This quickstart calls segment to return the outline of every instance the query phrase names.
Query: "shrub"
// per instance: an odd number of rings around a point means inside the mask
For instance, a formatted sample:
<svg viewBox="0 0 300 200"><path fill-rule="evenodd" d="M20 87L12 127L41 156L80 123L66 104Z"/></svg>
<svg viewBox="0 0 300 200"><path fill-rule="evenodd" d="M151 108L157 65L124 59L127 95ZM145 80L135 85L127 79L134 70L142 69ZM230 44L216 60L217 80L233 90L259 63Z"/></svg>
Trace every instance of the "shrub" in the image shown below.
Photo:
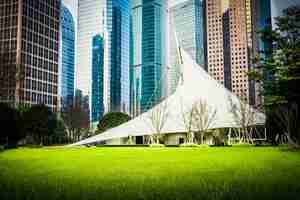
<svg viewBox="0 0 300 200"><path fill-rule="evenodd" d="M183 144L180 144L179 147L185 147L200 148L206 148L210 146L206 144L200 144L200 145L192 143L187 143Z"/></svg>
<svg viewBox="0 0 300 200"><path fill-rule="evenodd" d="M100 145L96 145L96 147L149 147L149 145L147 144L132 144L128 145L130 144L118 145L112 145L98 144Z"/></svg>
<svg viewBox="0 0 300 200"><path fill-rule="evenodd" d="M163 144L150 144L149 148L150 147L155 148L161 148L166 146Z"/></svg>
<svg viewBox="0 0 300 200"><path fill-rule="evenodd" d="M130 116L125 113L119 112L110 112L112 113L107 113L99 122L97 128L97 134L104 132L109 129L120 125L130 120L131 118Z"/></svg>

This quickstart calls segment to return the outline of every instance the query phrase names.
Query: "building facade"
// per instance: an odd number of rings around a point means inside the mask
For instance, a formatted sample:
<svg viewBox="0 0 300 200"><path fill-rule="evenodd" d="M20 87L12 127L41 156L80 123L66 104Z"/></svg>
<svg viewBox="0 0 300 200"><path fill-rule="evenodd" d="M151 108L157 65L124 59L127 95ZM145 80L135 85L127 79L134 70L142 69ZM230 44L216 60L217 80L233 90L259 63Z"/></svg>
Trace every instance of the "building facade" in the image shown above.
<svg viewBox="0 0 300 200"><path fill-rule="evenodd" d="M259 56L263 58L269 57L272 51L272 43L270 42L264 41L262 40L257 32L257 30L262 30L267 28L271 28L272 24L271 25L272 20L271 15L271 1L269 0L253 0L252 3L253 25L252 23L253 41L253 56ZM260 83L256 83L254 84L255 90L254 96L255 100L255 104L260 108L263 104L263 89Z"/></svg>
<svg viewBox="0 0 300 200"><path fill-rule="evenodd" d="M77 88L81 90L84 95L88 95L89 97L90 110L93 112L100 107L93 108L92 105L104 105L104 113L112 111L116 111L129 112L129 103L130 99L129 94L130 80L129 76L130 66L130 51L129 47L130 43L130 0L79 0L78 5L78 46L77 79ZM103 101L96 104L91 102L99 97L92 97L93 83L93 37L100 34L103 38L104 43L103 66L103 94ZM96 113L103 113L99 109Z"/></svg>
<svg viewBox="0 0 300 200"><path fill-rule="evenodd" d="M104 29L104 17L106 6L106 0L78 0L78 21L77 25L78 29L77 38L77 57L76 80L76 89L82 91L83 96L89 96L89 101L88 101L90 108L89 110L93 110L92 106L92 68L93 58L92 60L93 52L93 37L96 35L103 35Z"/></svg>
<svg viewBox="0 0 300 200"><path fill-rule="evenodd" d="M61 110L73 103L75 78L75 27L74 18L69 9L62 4L61 11L61 18L60 29L61 33L60 54L60 64L59 69L60 67L59 80L59 94L61 102Z"/></svg>
<svg viewBox="0 0 300 200"><path fill-rule="evenodd" d="M207 16L206 20L207 32L207 56L208 72L218 81L238 96L247 102L254 104L251 99L254 92L247 73L251 67L252 45L252 20L250 9L251 11L251 1L245 0L206 0L206 10Z"/></svg>
<svg viewBox="0 0 300 200"><path fill-rule="evenodd" d="M137 115L148 110L160 101L166 94L166 83L167 55L166 50L167 42L166 37L167 29L166 31L167 23L167 1L155 0L132 0L132 39L133 57L131 66L133 71L132 109L132 114Z"/></svg>
<svg viewBox="0 0 300 200"><path fill-rule="evenodd" d="M93 41L92 70L92 111L91 115L92 123L98 124L97 123L102 117L104 112L103 97L104 99L103 92L103 79L104 59L104 40L102 36L98 35L97 35L93 37Z"/></svg>
<svg viewBox="0 0 300 200"><path fill-rule="evenodd" d="M55 112L58 108L58 70L59 48L59 30L60 10L61 2L58 0L47 1L39 0L7 0L0 2L0 59L0 101L10 103L15 105L22 104L26 105L41 104L45 104Z"/></svg>
<svg viewBox="0 0 300 200"><path fill-rule="evenodd" d="M107 108L111 111L119 111L129 113L130 95L130 27L130 9L131 7L130 0L107 0L106 19L106 26L105 35L107 58L107 73L104 75L105 79L105 83L108 83L105 89L107 100Z"/></svg>
<svg viewBox="0 0 300 200"><path fill-rule="evenodd" d="M175 90L177 86L180 72L179 71L176 40L177 39L173 38L177 36L178 41L183 49L190 55L192 59L196 61L202 67L206 68L205 63L205 47L204 49L205 41L205 26L204 22L205 18L205 13L204 2L201 0L170 0L169 3L169 32L170 48L168 76L168 95L172 94Z"/></svg>

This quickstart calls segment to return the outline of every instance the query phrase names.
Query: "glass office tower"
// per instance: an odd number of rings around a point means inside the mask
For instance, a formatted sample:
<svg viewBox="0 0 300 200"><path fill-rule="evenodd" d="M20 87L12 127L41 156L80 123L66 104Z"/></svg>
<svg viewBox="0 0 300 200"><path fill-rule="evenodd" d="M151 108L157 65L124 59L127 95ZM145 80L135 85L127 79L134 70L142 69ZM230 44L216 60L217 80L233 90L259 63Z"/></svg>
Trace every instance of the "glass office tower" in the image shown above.
<svg viewBox="0 0 300 200"><path fill-rule="evenodd" d="M199 65L205 67L205 48L204 41L205 27L204 23L205 15L204 16L205 11L204 7L202 0L170 0L169 3L169 19L170 31L169 35L170 43L170 53L169 62L170 68L168 71L168 95L172 94L175 90L177 86L179 76L178 75L179 71L178 67L177 53L177 49L175 37L175 32L176 30L176 35L181 46Z"/></svg>
<svg viewBox="0 0 300 200"><path fill-rule="evenodd" d="M109 104L107 105L110 111L114 111L129 112L130 94L130 51L129 47L130 45L130 0L107 0L106 21L106 48L108 56L106 57L107 61L107 73L105 77L105 82L108 83L106 88Z"/></svg>
<svg viewBox="0 0 300 200"><path fill-rule="evenodd" d="M104 42L103 37L99 36L101 35L97 35L93 37L93 41L92 64L92 112L92 123L97 123L102 117L104 112L103 97L103 79L104 59Z"/></svg>
<svg viewBox="0 0 300 200"><path fill-rule="evenodd" d="M99 102L104 105L104 112L116 111L129 112L129 103L130 99L129 94L130 81L129 76L129 59L130 51L129 47L130 37L130 0L79 0L78 9L78 56L77 79L77 88L83 91L83 95L90 95L90 109L93 113L99 106L94 109L92 106L95 105L92 101L98 97L92 97L93 63L93 37L96 35L101 35L104 42L103 67L103 102ZM98 109L97 113L101 113L102 111Z"/></svg>
<svg viewBox="0 0 300 200"><path fill-rule="evenodd" d="M157 0L134 0L132 3L132 28L133 32L132 39L133 57L132 61L133 75L133 100L132 104L133 115L137 115L148 110L160 101L165 94L166 86L165 79L167 66L166 68L166 37L167 5L167 1Z"/></svg>
<svg viewBox="0 0 300 200"><path fill-rule="evenodd" d="M61 21L60 28L61 34L60 67L60 83L59 88L61 100L61 109L63 109L69 105L72 104L74 95L75 61L75 28L74 19L71 13L68 8L62 5L61 12Z"/></svg>
<svg viewBox="0 0 300 200"><path fill-rule="evenodd" d="M78 0L78 21L77 25L78 29L77 38L77 57L76 80L76 89L82 91L82 96L89 96L89 110L91 111L93 110L92 106L92 70L93 58L92 60L93 52L93 37L98 34L103 35L104 29L104 17L106 6L106 0ZM91 112L90 115L91 118Z"/></svg>

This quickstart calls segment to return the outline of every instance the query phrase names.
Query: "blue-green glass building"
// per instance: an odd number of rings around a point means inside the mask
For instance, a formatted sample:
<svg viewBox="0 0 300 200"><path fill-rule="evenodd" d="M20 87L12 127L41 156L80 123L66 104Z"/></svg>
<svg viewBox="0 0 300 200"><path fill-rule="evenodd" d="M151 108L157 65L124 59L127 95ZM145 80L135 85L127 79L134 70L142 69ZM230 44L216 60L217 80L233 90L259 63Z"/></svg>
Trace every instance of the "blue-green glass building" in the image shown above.
<svg viewBox="0 0 300 200"><path fill-rule="evenodd" d="M161 0L132 0L132 39L133 57L131 65L133 74L132 87L132 108L131 110L133 115L137 115L148 110L160 101L165 94L166 88L166 74L167 65L166 67L167 51L166 47L167 19L167 1Z"/></svg>
<svg viewBox="0 0 300 200"><path fill-rule="evenodd" d="M169 62L170 68L168 71L168 95L171 95L176 89L178 83L180 71L178 66L177 47L175 36L177 36L177 39L181 46L191 57L196 63L205 68L205 28L205 13L204 2L201 0L169 0L169 10L170 32L169 36L170 44L170 51Z"/></svg>
<svg viewBox="0 0 300 200"><path fill-rule="evenodd" d="M96 35L93 37L92 60L92 106L91 115L92 123L97 122L102 118L104 112L103 95L103 84L104 56L104 41L102 36L100 35Z"/></svg>
<svg viewBox="0 0 300 200"><path fill-rule="evenodd" d="M107 38L104 39L107 43L108 57L107 56L108 62L109 82L108 86L109 102L109 111L118 111L125 112L129 113L130 95L130 29L130 0L107 0L107 19L106 23L107 33Z"/></svg>
<svg viewBox="0 0 300 200"><path fill-rule="evenodd" d="M77 76L76 80L78 89L82 90L83 94L89 96L90 114L91 121L95 122L99 120L104 113L115 111L125 112L129 113L129 95L130 80L129 76L130 66L130 51L129 47L130 39L130 0L78 0L78 35ZM104 50L99 51L100 48Z"/></svg>
<svg viewBox="0 0 300 200"><path fill-rule="evenodd" d="M74 83L75 73L74 75L75 67L75 30L74 19L71 13L68 8L62 5L61 10L61 29L60 27L61 34L60 67L60 93L61 99L62 109L72 103L74 95Z"/></svg>
<svg viewBox="0 0 300 200"><path fill-rule="evenodd" d="M260 30L267 28L271 28L272 24L271 9L271 1L269 0L256 0L254 1L253 2L253 13L254 23L253 23L255 31ZM270 42L261 40L261 38L259 38L259 34L253 34L254 38L254 46L256 50L260 55L264 57L271 53L272 45Z"/></svg>

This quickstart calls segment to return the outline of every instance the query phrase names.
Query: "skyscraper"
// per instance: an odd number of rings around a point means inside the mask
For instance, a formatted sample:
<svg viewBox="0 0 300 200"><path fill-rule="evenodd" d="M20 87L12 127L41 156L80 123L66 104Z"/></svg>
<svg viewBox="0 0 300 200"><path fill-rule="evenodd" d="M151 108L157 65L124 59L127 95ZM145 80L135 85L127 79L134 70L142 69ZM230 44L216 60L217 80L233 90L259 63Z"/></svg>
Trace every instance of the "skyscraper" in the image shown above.
<svg viewBox="0 0 300 200"><path fill-rule="evenodd" d="M206 0L206 18L207 40L207 65L208 73L220 83L224 85L225 81L224 74L224 53L223 48L224 50L223 37L223 20L224 6L222 0Z"/></svg>
<svg viewBox="0 0 300 200"><path fill-rule="evenodd" d="M91 98L92 90L92 65L93 43L93 37L98 34L103 35L104 29L104 16L106 5L106 0L78 0L78 27L77 32L78 30L77 37L77 59L76 82L76 88L82 92L84 96L89 95L89 101L90 110L94 110L91 108L92 96Z"/></svg>
<svg viewBox="0 0 300 200"><path fill-rule="evenodd" d="M97 35L93 37L93 45L92 66L92 114L91 112L92 118L92 123L96 123L100 120L103 115L104 111L103 98L103 79L104 59L104 42L103 37L99 36L101 35Z"/></svg>
<svg viewBox="0 0 300 200"><path fill-rule="evenodd" d="M0 1L0 58L0 101L15 104L24 104L28 105L37 104L44 104L51 108L53 111L57 111L58 103L58 69L59 47L59 30L60 8L61 2L58 0L47 1L41 0L7 0L5 1Z"/></svg>
<svg viewBox="0 0 300 200"><path fill-rule="evenodd" d="M165 78L167 73L166 70L167 69L166 64L167 57L166 50L166 41L167 1L157 0L133 0L132 5L132 28L133 32L132 39L133 57L132 61L133 75L133 106L133 114L136 115L147 110L155 105L165 95L166 89Z"/></svg>
<svg viewBox="0 0 300 200"><path fill-rule="evenodd" d="M169 3L169 18L170 28L169 32L170 46L169 67L168 72L168 94L172 94L175 90L177 85L179 71L178 73L177 58L177 47L175 37L175 32L181 46L199 65L205 68L205 58L204 43L205 28L204 24L205 16L205 9L202 0L170 0Z"/></svg>
<svg viewBox="0 0 300 200"><path fill-rule="evenodd" d="M109 88L107 88L109 101L109 105L107 105L110 111L120 111L129 113L130 95L130 52L129 45L130 47L130 0L107 0L106 23L106 39L108 55L108 60L107 65L109 72L105 81L109 83Z"/></svg>
<svg viewBox="0 0 300 200"><path fill-rule="evenodd" d="M268 49L271 48L271 44L267 42L263 41L259 38L259 34L255 34L254 31L261 30L265 28L270 28L271 26L271 1L269 0L253 0L252 8L253 18L253 44L255 52L256 53L263 55L261 56L266 56Z"/></svg>
<svg viewBox="0 0 300 200"><path fill-rule="evenodd" d="M92 104L92 84L93 44L93 38L95 35L99 35L103 36L104 43L103 68L103 102L99 103L104 105L104 112L117 111L129 112L129 66L130 20L130 0L79 0L78 7L78 51L77 84L78 89L82 90L83 94L91 96L89 102L91 106L96 104ZM92 112L95 109L91 107Z"/></svg>
<svg viewBox="0 0 300 200"><path fill-rule="evenodd" d="M262 30L267 28L271 28L271 1L269 0L253 0L252 3L252 11L253 21L252 25L253 29L253 56L259 56L263 58L265 58L269 56L272 51L272 43L268 41L264 41L262 40L257 32L257 30ZM262 87L260 83L254 83L255 91L253 95L255 99L255 104L260 107L263 103L262 92Z"/></svg>
<svg viewBox="0 0 300 200"><path fill-rule="evenodd" d="M246 0L206 0L206 9L207 17L206 22L207 26L207 30L208 72L217 80L222 84L223 84L241 98L250 103L251 88L249 78L247 74L251 65L250 58L251 60L251 51L248 49L251 48L252 42L251 26L251 18L249 10L251 8L250 1Z"/></svg>
<svg viewBox="0 0 300 200"><path fill-rule="evenodd" d="M61 18L60 29L61 33L60 60L60 78L59 91L61 99L62 109L69 105L73 102L74 92L75 70L75 27L73 15L71 13L68 8L62 5L61 12Z"/></svg>

